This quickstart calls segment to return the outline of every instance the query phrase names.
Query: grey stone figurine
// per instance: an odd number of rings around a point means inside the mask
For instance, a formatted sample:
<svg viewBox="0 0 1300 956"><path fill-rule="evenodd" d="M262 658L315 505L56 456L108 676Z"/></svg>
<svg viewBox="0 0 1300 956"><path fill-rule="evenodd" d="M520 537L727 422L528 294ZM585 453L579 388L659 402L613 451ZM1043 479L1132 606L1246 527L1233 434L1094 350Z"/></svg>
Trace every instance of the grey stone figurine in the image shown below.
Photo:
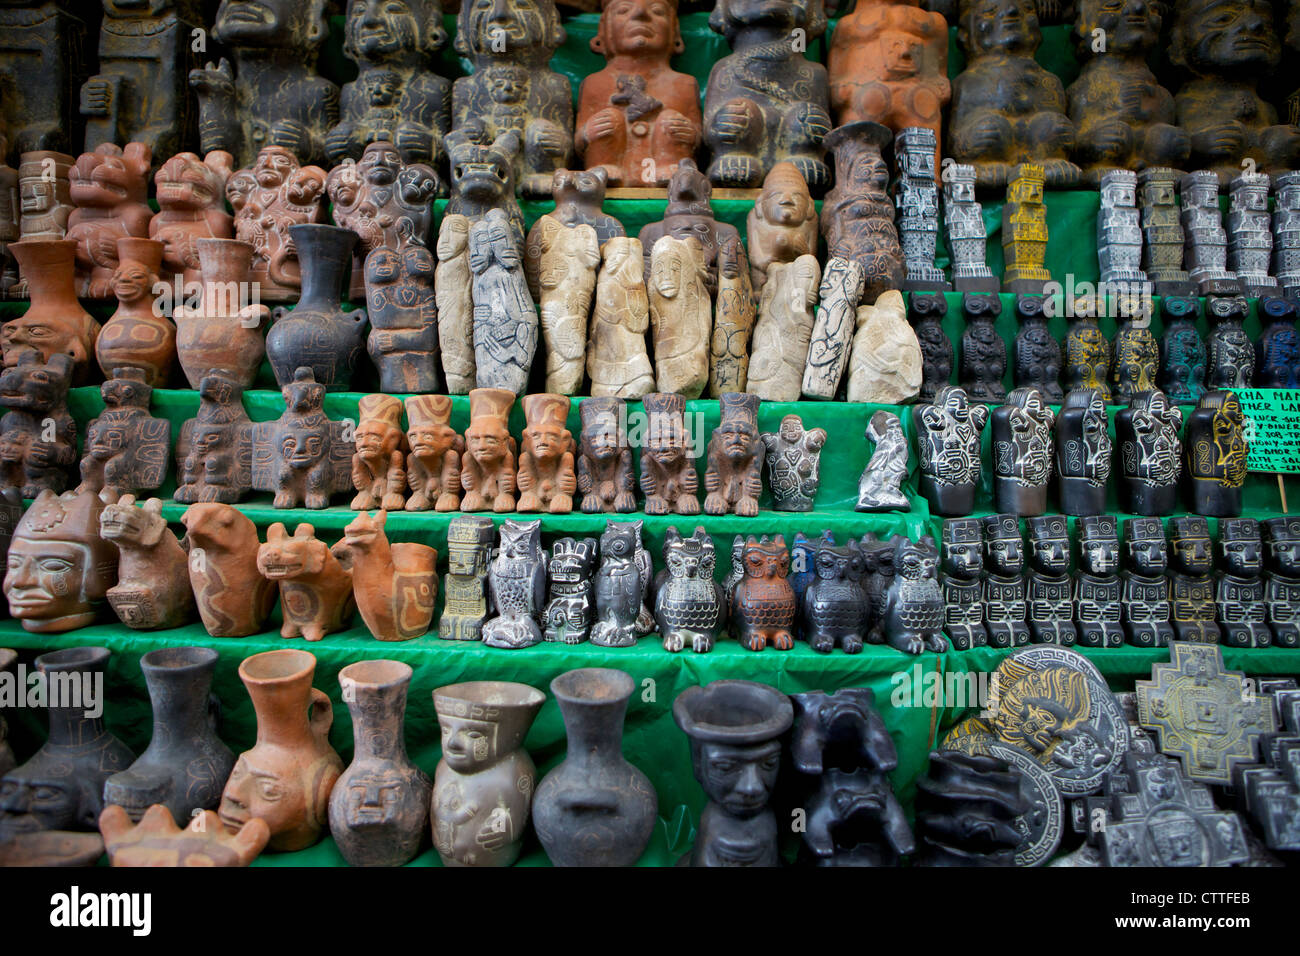
<svg viewBox="0 0 1300 956"><path fill-rule="evenodd" d="M542 642L542 635L537 620L544 610L547 556L541 544L541 520L519 522L507 518L500 527L500 545L494 551L488 571L488 586L491 605L497 616L486 621L482 629L482 641L489 646L511 649L527 647Z"/></svg>
<svg viewBox="0 0 1300 956"><path fill-rule="evenodd" d="M989 645L989 637L984 622L983 581L983 539L981 521L976 518L945 519L942 528L942 550L940 580L945 608L944 630L956 651Z"/></svg>
<svg viewBox="0 0 1300 956"><path fill-rule="evenodd" d="M1077 642L1082 647L1120 647L1124 642L1124 631L1121 624L1122 585L1118 574L1120 555L1116 518L1111 515L1083 516L1079 522L1079 563L1075 578L1073 597Z"/></svg>
<svg viewBox="0 0 1300 956"><path fill-rule="evenodd" d="M827 432L820 428L805 429L798 415L791 414L783 417L778 432L764 432L759 435L764 446L769 488L772 494L774 510L800 512L813 510L816 495L820 481L820 455L827 438Z"/></svg>
<svg viewBox="0 0 1300 956"><path fill-rule="evenodd" d="M868 423L865 437L875 445L872 456L859 479L856 510L862 512L911 511L911 500L901 491L901 485L907 475L909 463L909 451L899 418L891 412L882 410L874 413Z"/></svg>

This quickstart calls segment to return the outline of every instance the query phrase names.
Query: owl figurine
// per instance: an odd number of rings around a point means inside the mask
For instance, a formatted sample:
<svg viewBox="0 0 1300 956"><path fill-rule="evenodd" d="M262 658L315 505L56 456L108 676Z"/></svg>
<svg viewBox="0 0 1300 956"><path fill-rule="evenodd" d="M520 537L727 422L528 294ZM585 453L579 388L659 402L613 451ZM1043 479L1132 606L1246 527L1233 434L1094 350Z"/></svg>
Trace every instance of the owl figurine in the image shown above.
<svg viewBox="0 0 1300 956"><path fill-rule="evenodd" d="M859 544L854 540L843 546L835 546L833 539L816 541L812 556L814 576L803 595L803 622L805 638L815 651L829 654L838 644L847 654L859 653L863 649L867 620L867 597L860 583L865 569L865 561Z"/></svg>
<svg viewBox="0 0 1300 956"><path fill-rule="evenodd" d="M948 641L943 632L946 606L937 575L938 553L932 538L927 536L915 543L897 534L891 541L894 578L886 590L876 631L872 636L875 641L885 643L905 653L918 654L926 650L941 652L948 650Z"/></svg>
<svg viewBox="0 0 1300 956"><path fill-rule="evenodd" d="M779 650L790 650L794 643L793 631L797 605L794 591L789 581L790 557L782 535L770 539L764 535L760 540L750 535L743 545L742 562L744 575L733 591L731 606L736 635L741 644L751 650L760 651L770 644Z"/></svg>
<svg viewBox="0 0 1300 956"><path fill-rule="evenodd" d="M689 538L683 538L674 526L665 531L664 552L666 566L655 582L654 616L665 650L676 653L688 645L697 653L706 653L712 650L717 633L725 618L724 589L714 580L715 550L713 542L703 527L697 527Z"/></svg>
<svg viewBox="0 0 1300 956"><path fill-rule="evenodd" d="M500 546L494 550L488 573L489 600L497 615L486 622L482 629L482 641L489 646L510 649L525 648L541 642L543 638L537 619L545 605L547 555L541 544L541 520L523 522L507 520L500 526Z"/></svg>
<svg viewBox="0 0 1300 956"><path fill-rule="evenodd" d="M641 542L642 521L619 521L609 520L600 539L600 564L595 583L596 620L592 626L589 640L593 644L610 647L623 647L635 645L637 638L654 630L654 622L645 604L651 578L651 559Z"/></svg>

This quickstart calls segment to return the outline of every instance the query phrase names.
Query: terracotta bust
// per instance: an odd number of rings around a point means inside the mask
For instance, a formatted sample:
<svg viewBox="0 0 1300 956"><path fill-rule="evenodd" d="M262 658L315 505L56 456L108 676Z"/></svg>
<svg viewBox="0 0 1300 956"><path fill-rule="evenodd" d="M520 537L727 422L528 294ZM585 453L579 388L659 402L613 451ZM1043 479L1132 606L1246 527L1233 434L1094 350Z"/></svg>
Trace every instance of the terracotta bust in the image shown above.
<svg viewBox="0 0 1300 956"><path fill-rule="evenodd" d="M816 255L818 246L818 224L817 213L807 183L795 165L786 161L774 165L764 180L762 189L748 215L746 228L752 288L756 299L766 282L768 267L773 263L789 263L806 254Z"/></svg>
<svg viewBox="0 0 1300 956"><path fill-rule="evenodd" d="M586 77L580 87L575 145L587 169L604 168L610 186L665 186L682 158L691 158L701 139L702 123L698 84L693 76L671 70L670 57L685 51L677 20L677 0L603 0L597 35L590 41L591 50L606 57L607 67Z"/></svg>

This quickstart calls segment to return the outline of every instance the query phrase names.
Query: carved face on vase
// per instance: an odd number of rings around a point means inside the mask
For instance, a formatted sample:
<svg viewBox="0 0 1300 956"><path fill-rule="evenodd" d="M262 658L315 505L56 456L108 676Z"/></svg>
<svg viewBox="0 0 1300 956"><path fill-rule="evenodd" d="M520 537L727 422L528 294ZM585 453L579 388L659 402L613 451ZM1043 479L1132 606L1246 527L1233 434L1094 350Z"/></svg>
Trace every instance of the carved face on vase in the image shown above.
<svg viewBox="0 0 1300 956"><path fill-rule="evenodd" d="M1220 522L1219 551L1220 564L1224 573L1240 577L1255 577L1262 571L1262 544L1258 522L1252 519L1228 519Z"/></svg>
<svg viewBox="0 0 1300 956"><path fill-rule="evenodd" d="M1166 541L1161 523L1158 519L1127 519L1125 529L1126 547L1129 570L1144 576L1156 576L1164 574L1168 568L1168 555Z"/></svg>
<svg viewBox="0 0 1300 956"><path fill-rule="evenodd" d="M959 41L972 59L982 54L999 53L1032 57L1041 42L1041 34L1034 0L962 0L959 13L958 32Z"/></svg>
<svg viewBox="0 0 1300 956"><path fill-rule="evenodd" d="M112 292L122 305L137 305L146 300L152 300L154 296L153 289L159 277L141 262L130 260L122 260L112 279Z"/></svg>
<svg viewBox="0 0 1300 956"><path fill-rule="evenodd" d="M1170 566L1172 570L1189 575L1204 575L1213 571L1213 546L1207 521L1203 518L1192 516L1172 518L1170 524L1171 537L1170 556Z"/></svg>
<svg viewBox="0 0 1300 956"><path fill-rule="evenodd" d="M767 808L778 775L781 748L780 741L772 740L756 746L737 746L715 742L702 742L694 745L695 774L707 796L732 816L744 818L753 816Z"/></svg>
<svg viewBox="0 0 1300 956"><path fill-rule="evenodd" d="M115 578L117 549L99 537L99 516L103 503L91 492L68 492L61 496L44 490L20 520L9 545L4 589L11 616L22 621L25 629L37 632L65 630L94 622L96 607Z"/></svg>
<svg viewBox="0 0 1300 956"><path fill-rule="evenodd" d="M1109 516L1088 516L1080 519L1080 570L1096 575L1108 575L1119 569L1119 547L1115 519Z"/></svg>

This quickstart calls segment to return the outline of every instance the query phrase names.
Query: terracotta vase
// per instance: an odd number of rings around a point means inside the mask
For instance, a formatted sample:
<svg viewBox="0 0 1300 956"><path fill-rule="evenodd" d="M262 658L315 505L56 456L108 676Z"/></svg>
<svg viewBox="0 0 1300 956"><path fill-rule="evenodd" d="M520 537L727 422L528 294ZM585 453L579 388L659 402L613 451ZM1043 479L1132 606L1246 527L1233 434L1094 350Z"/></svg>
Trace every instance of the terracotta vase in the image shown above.
<svg viewBox="0 0 1300 956"><path fill-rule="evenodd" d="M327 739L334 718L328 695L312 686L317 658L305 651L287 649L264 652L245 659L239 666L239 675L248 690L257 718L257 741L252 749L241 754L225 787L218 815L228 831L235 834L251 817L266 820L271 833L268 849L287 852L306 848L318 841L326 822L329 795L344 766Z"/></svg>
<svg viewBox="0 0 1300 956"><path fill-rule="evenodd" d="M30 291L31 303L26 312L6 322L0 332L0 338L7 365L14 364L10 356L25 346L40 351L46 361L56 354L66 354L73 360L73 385L85 384L88 378L90 362L100 330L100 324L82 308L76 296L74 285L76 241L60 239L56 240L24 240L8 246L17 260L21 274Z"/></svg>
<svg viewBox="0 0 1300 956"><path fill-rule="evenodd" d="M236 761L232 750L216 735L221 703L210 692L218 655L213 649L198 647L177 647L158 649L141 656L140 663L152 704L153 730L148 748L131 767L110 777L104 786L104 802L124 807L132 821L138 822L150 806L164 804L178 825L185 826L197 811L215 809L221 800L221 790Z"/></svg>
<svg viewBox="0 0 1300 956"><path fill-rule="evenodd" d="M366 312L360 309L345 313L341 308L352 252L357 243L357 234L349 229L315 223L294 225L288 228L302 267L302 295L293 310L276 309L274 323L266 337L266 353L281 388L293 381L296 369L311 367L316 381L326 386L327 391L341 391L348 387L367 332Z"/></svg>
<svg viewBox="0 0 1300 956"><path fill-rule="evenodd" d="M250 243L231 239L200 239L196 241L203 278L201 300L196 308L176 307L173 312L176 328L178 357L191 388L198 389L203 379L212 373L221 373L244 388L250 388L265 355L263 331L268 312L267 306L251 300L251 292L259 287L250 281L250 269L254 248Z"/></svg>
<svg viewBox="0 0 1300 956"><path fill-rule="evenodd" d="M426 831L432 788L431 779L408 759L404 739L404 721L408 690L413 671L409 665L391 660L373 660L354 663L339 671L339 682L353 722L355 749L353 760L335 784L329 803L330 832L344 857L351 866L397 866L407 863L417 854Z"/></svg>
<svg viewBox="0 0 1300 956"><path fill-rule="evenodd" d="M277 582L266 579L257 569L256 558L260 544L256 527L252 520L230 505L215 502L190 505L180 518L187 530L190 581L203 625L212 637L244 637L261 632L279 593Z"/></svg>
<svg viewBox="0 0 1300 956"><path fill-rule="evenodd" d="M120 305L103 328L95 346L97 361L106 378L111 378L116 368L132 367L144 370L146 383L153 387L166 388L176 356L176 333L171 321L154 313L155 290L162 264L164 242L132 237L117 240L118 267L112 277L112 290Z"/></svg>
<svg viewBox="0 0 1300 956"><path fill-rule="evenodd" d="M445 866L509 866L517 859L532 804L536 770L522 743L546 696L538 690L523 684L495 681L475 681L440 687L432 694L442 734L442 756L435 773L431 821L434 844Z"/></svg>
<svg viewBox="0 0 1300 956"><path fill-rule="evenodd" d="M582 668L560 675L550 683L564 719L568 750L564 761L544 778L537 790L534 812L534 826L550 860L558 866L631 866L640 858L650 838L656 819L659 800L647 776L622 757L623 724L629 700L636 687L628 673L608 668Z"/></svg>

